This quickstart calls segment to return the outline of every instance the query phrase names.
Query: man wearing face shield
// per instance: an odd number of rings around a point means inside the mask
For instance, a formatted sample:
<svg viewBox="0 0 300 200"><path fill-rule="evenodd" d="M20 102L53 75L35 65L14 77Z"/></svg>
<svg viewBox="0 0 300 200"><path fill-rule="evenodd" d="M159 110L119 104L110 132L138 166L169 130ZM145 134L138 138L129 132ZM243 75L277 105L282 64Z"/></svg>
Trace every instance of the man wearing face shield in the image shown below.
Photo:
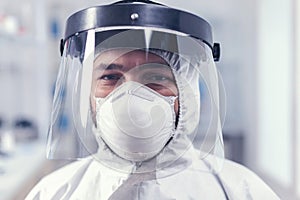
<svg viewBox="0 0 300 200"><path fill-rule="evenodd" d="M268 186L250 171L239 165L224 159L219 102L219 83L214 60L219 60L219 46L212 43L211 28L205 20L192 14L147 1L122 1L109 5L94 7L77 12L68 19L65 37L61 44L62 60L56 86L48 138L47 155L49 159L78 159L78 160L47 176L33 189L26 199L181 199L279 199ZM62 125L58 117L62 115L70 116L72 124L71 129L64 133L60 132Z"/></svg>

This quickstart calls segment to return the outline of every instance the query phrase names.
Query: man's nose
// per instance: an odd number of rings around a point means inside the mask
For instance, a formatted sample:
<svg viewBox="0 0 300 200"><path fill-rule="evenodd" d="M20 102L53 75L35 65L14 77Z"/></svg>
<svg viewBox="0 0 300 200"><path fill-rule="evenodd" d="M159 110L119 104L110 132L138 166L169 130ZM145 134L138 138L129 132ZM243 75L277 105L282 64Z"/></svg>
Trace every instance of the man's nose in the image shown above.
<svg viewBox="0 0 300 200"><path fill-rule="evenodd" d="M122 83L132 81L140 83L142 83L142 81L139 75L135 73L126 73L122 78Z"/></svg>

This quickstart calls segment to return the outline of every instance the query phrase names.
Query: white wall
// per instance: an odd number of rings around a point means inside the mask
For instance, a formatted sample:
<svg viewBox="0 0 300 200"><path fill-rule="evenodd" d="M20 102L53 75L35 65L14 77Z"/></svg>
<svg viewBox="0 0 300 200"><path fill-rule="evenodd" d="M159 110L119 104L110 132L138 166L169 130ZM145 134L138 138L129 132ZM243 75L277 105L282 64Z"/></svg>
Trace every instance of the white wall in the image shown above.
<svg viewBox="0 0 300 200"><path fill-rule="evenodd" d="M291 174L291 141L292 93L292 65L293 57L292 38L291 1L275 0L262 0L259 5L259 9L258 34L258 89L258 119L257 146L259 150L257 155L258 161L257 166L266 173L275 178L282 181L286 186L291 184L292 179Z"/></svg>
<svg viewBox="0 0 300 200"><path fill-rule="evenodd" d="M294 168L295 172L296 184L295 186L297 191L297 194L300 198L300 88L300 55L300 5L300 1L298 0L299 1L294 1L294 17L295 31L294 33L296 48L294 53L295 57L295 87L295 97L296 95L295 102L295 107L297 111L295 115L295 124L294 126L295 130L294 134L296 143L295 148L295 159L296 159Z"/></svg>
<svg viewBox="0 0 300 200"><path fill-rule="evenodd" d="M299 194L299 175L300 171L299 158L299 134L299 113L296 108L299 108L300 103L299 98L299 46L296 45L299 40L299 17L296 17L299 12L299 1L295 0L262 0L257 4L258 12L257 24L258 28L257 65L257 74L258 78L257 93L258 104L257 115L257 134L255 138L255 146L258 150L256 157L254 168L284 199L299 199L300 196L296 197L297 189L297 184Z"/></svg>

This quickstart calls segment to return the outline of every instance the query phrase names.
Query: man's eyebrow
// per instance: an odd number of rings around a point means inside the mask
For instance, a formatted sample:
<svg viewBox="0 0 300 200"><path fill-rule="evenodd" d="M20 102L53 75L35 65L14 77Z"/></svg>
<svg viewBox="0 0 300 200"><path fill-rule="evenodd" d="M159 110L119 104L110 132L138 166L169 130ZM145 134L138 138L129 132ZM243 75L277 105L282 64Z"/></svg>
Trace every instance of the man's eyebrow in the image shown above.
<svg viewBox="0 0 300 200"><path fill-rule="evenodd" d="M169 66L164 63L147 63L136 67L139 67L137 68L138 70L153 69L157 69L166 70L170 71L171 70ZM121 70L125 67L124 66L120 64L110 63L111 64L100 63L94 67L94 70Z"/></svg>
<svg viewBox="0 0 300 200"><path fill-rule="evenodd" d="M101 63L97 65L94 67L94 70L107 70L122 69L123 67L123 65L111 63L112 64L107 64Z"/></svg>
<svg viewBox="0 0 300 200"><path fill-rule="evenodd" d="M142 65L138 68L142 70L145 69L159 69L168 70L168 71L172 69L166 64L162 63L148 63L143 65Z"/></svg>

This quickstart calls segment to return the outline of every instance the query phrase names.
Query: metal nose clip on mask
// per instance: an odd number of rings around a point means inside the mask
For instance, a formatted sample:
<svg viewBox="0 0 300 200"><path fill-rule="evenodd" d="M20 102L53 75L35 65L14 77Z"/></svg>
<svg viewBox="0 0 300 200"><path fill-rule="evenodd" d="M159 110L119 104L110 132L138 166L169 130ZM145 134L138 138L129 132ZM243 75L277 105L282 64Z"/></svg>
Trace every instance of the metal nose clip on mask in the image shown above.
<svg viewBox="0 0 300 200"><path fill-rule="evenodd" d="M208 22L196 15L150 1L142 0L137 1L126 0L107 5L91 7L77 12L70 16L66 23L65 35L61 43L61 63L56 84L47 143L47 157L51 159L78 159L90 156L112 168L121 171L128 171L128 163L137 162L147 163L155 160L157 170L170 166L181 158L193 146L201 151L200 159L210 154L217 154L222 157L223 149L219 103L219 93L217 73L214 61L218 60L220 55L219 45L213 43L211 27ZM123 82L119 80L127 75L138 79L127 79ZM168 88L175 93L166 94ZM123 83L117 87L116 82Z"/></svg>

